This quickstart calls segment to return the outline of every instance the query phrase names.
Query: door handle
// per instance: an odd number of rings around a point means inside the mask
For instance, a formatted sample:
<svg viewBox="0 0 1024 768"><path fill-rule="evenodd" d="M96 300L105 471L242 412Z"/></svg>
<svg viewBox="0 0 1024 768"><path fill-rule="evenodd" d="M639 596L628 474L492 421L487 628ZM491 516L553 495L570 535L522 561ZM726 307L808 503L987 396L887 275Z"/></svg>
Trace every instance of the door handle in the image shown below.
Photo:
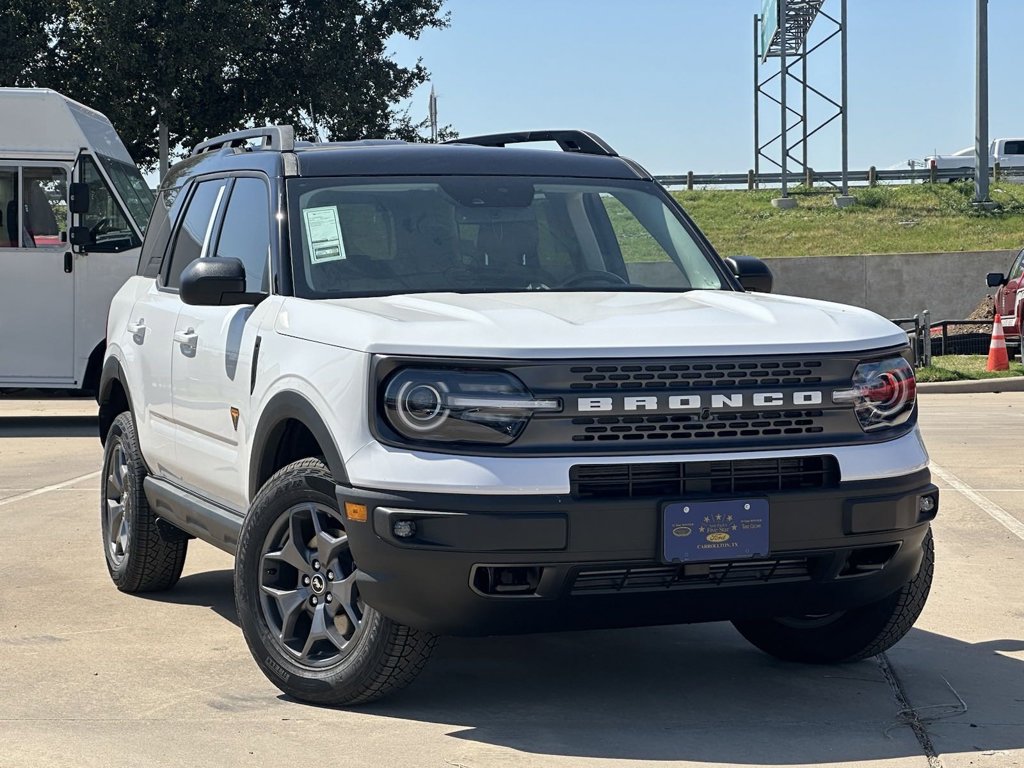
<svg viewBox="0 0 1024 768"><path fill-rule="evenodd" d="M64 255L64 272L70 274L73 268L73 256L71 252L66 252Z"/></svg>
<svg viewBox="0 0 1024 768"><path fill-rule="evenodd" d="M141 345L144 341L146 329L144 319L140 318L137 323L129 323L127 326L127 330L132 336L134 342Z"/></svg>
<svg viewBox="0 0 1024 768"><path fill-rule="evenodd" d="M195 353L198 335L191 327L184 331L178 331L174 333L173 340L177 343L181 345L181 351L187 355L191 355Z"/></svg>

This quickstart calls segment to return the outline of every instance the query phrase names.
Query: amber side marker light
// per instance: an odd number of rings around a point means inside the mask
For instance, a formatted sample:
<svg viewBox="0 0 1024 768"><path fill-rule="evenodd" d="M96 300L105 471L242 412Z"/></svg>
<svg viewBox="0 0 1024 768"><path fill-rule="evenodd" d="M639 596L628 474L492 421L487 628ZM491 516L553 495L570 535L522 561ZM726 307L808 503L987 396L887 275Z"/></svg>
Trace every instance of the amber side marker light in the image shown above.
<svg viewBox="0 0 1024 768"><path fill-rule="evenodd" d="M362 504L358 504L350 502L345 502L345 513L348 520L360 522L367 522L367 507Z"/></svg>

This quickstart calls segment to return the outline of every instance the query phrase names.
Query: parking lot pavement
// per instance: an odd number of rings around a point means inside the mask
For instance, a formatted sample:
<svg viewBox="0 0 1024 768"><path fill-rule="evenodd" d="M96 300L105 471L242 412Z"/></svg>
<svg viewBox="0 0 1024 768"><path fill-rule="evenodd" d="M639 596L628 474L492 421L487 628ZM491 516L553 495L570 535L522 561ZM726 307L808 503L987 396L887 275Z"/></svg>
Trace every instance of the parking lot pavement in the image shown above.
<svg viewBox="0 0 1024 768"><path fill-rule="evenodd" d="M59 417L36 417L0 400L0 470L0 523L5 551L0 566L0 766L251 766L319 760L351 766L634 766L643 765L1013 767L1024 766L1024 543L1010 521L1024 521L1024 483L1015 427L1024 421L1024 394L926 396L921 419L944 492L936 530L937 576L931 599L916 628L884 658L843 666L809 667L780 663L752 649L726 624L467 640L445 639L422 677L408 690L381 703L349 711L312 707L286 699L256 670L238 630L231 589L231 558L206 545L192 544L184 577L174 591L146 596L124 596L112 587L103 563L98 526L98 446L93 418L51 401Z"/></svg>

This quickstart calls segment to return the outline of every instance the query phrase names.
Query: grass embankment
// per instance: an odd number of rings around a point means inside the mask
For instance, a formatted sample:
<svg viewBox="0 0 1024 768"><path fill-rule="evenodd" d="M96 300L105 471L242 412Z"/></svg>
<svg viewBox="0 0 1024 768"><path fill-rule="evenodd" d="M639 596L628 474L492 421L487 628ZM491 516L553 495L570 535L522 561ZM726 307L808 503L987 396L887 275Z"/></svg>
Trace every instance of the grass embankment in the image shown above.
<svg viewBox="0 0 1024 768"><path fill-rule="evenodd" d="M992 184L991 197L999 206L995 211L979 211L972 208L973 184L969 182L850 188L858 203L850 208L838 209L833 204L833 188L796 189L791 193L798 201L798 208L783 211L772 207L770 201L779 195L779 190L751 191L702 190L672 192L723 256L746 254L761 257L969 251L1019 248L1024 246L1024 185L1000 181Z"/></svg>
<svg viewBox="0 0 1024 768"><path fill-rule="evenodd" d="M916 377L919 382L927 382L950 381L998 378L1024 375L1024 365L1018 362L1010 361L1010 371L986 372L987 360L987 355L948 355L944 356L933 357L931 366L921 368L916 371Z"/></svg>

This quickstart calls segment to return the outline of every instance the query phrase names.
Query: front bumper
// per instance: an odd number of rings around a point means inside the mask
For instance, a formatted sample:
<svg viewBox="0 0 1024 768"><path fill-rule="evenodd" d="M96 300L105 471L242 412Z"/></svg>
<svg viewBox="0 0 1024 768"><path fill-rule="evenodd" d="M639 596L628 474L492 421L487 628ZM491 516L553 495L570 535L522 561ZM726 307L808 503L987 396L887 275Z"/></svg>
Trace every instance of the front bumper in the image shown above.
<svg viewBox="0 0 1024 768"><path fill-rule="evenodd" d="M350 521L347 526L353 555L360 571L359 592L367 603L398 622L439 634L476 635L726 620L730 618L825 613L870 603L894 592L914 576L921 561L923 540L938 506L938 492L925 469L896 478L840 483L837 488L755 494L770 503L770 555L765 559L679 565L660 561L661 508L666 499L577 500L568 495L535 496L404 493L390 494L339 486L336 493L343 511L346 503L366 505L367 522ZM395 522L415 522L415 535L402 539L394 534ZM935 509L920 514L919 499L927 494L935 497Z"/></svg>

